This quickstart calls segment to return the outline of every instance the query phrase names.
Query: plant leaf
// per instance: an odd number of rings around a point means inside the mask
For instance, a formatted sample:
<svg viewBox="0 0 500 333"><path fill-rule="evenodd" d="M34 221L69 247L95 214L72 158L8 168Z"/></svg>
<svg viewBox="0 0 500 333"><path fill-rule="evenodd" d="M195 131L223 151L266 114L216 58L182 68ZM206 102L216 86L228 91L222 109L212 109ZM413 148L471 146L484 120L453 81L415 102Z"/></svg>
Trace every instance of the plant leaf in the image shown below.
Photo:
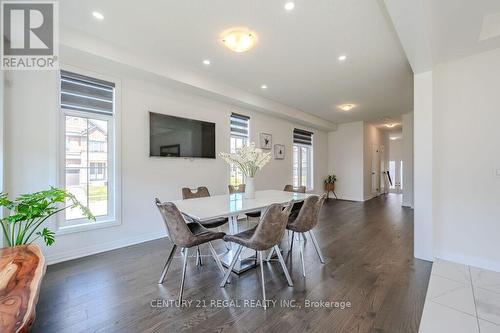
<svg viewBox="0 0 500 333"><path fill-rule="evenodd" d="M44 240L47 246L51 246L55 241L55 233L47 228L46 227L41 231L36 232L36 235L41 236Z"/></svg>

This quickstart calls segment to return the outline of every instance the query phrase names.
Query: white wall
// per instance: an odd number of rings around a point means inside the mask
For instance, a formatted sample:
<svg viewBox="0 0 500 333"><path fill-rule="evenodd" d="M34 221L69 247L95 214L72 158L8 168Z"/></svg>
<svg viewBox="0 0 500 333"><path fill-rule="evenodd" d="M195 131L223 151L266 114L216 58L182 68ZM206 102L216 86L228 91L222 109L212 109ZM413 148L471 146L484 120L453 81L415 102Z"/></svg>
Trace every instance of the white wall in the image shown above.
<svg viewBox="0 0 500 333"><path fill-rule="evenodd" d="M398 161L398 160L402 160L403 152L403 143L402 139L398 139L394 140L390 140L389 147L390 154L389 155L389 160Z"/></svg>
<svg viewBox="0 0 500 333"><path fill-rule="evenodd" d="M363 154L363 174L364 192L363 196L364 200L368 200L378 195L380 191L380 161L384 157L379 146L384 145L384 137L382 131L373 125L365 122L363 136L364 134L363 145L364 143ZM372 162L374 145L376 145L378 150L379 160L374 171L376 174L376 186L379 190L374 192L372 190Z"/></svg>
<svg viewBox="0 0 500 333"><path fill-rule="evenodd" d="M363 159L364 139L364 124L362 121L349 123L339 125L336 131L328 132L328 168L329 172L335 171L337 176L336 191L337 196L341 199L359 201L364 201L364 178L363 171L364 163Z"/></svg>
<svg viewBox="0 0 500 333"><path fill-rule="evenodd" d="M416 258L433 261L433 75L432 71L414 75L414 177L415 181L414 186L414 204L415 208L414 217L414 254Z"/></svg>
<svg viewBox="0 0 500 333"><path fill-rule="evenodd" d="M404 206L414 208L413 195L413 189L414 185L413 176L413 157L414 153L413 144L413 117L414 117L413 113L410 113L402 115L403 148L402 147L403 158L403 196L402 205Z"/></svg>
<svg viewBox="0 0 500 333"><path fill-rule="evenodd" d="M497 50L438 65L434 70L434 152L434 238L435 256L471 265L500 271L500 122L500 49Z"/></svg>
<svg viewBox="0 0 500 333"><path fill-rule="evenodd" d="M183 159L150 158L148 152L148 111L172 114L180 116L215 122L217 130L217 151L227 151L229 147L229 116L233 111L251 116L251 139L258 142L258 133L264 131L273 135L273 142L286 145L286 160L272 160L257 177L256 184L257 189L281 189L286 184L291 182L292 167L291 154L293 123L267 115L239 108L172 88L163 79L119 64L80 52L62 48L61 53L62 61L67 64L117 78L121 81L121 113L122 131L121 140L122 216L121 225L107 228L57 236L55 245L43 249L49 263L65 260L160 237L165 234L163 224L153 204L155 195L164 201L179 199L181 187L207 186L213 194L227 193L229 170L223 160L197 159L192 161ZM11 195L38 190L57 184L56 170L57 162L57 127L56 122L58 110L57 73L48 71L19 71L9 73L12 84L8 87L6 97L6 168L7 178L6 187ZM322 181L327 173L327 133L318 130L297 126L314 132L314 188L317 193L322 191ZM50 221L53 227L56 221Z"/></svg>
<svg viewBox="0 0 500 333"><path fill-rule="evenodd" d="M4 95L4 71L0 70L0 192L4 192L4 100L5 102ZM0 248L3 247L4 239L3 232L0 236ZM0 218L4 217L3 216L3 211L4 210L0 209Z"/></svg>

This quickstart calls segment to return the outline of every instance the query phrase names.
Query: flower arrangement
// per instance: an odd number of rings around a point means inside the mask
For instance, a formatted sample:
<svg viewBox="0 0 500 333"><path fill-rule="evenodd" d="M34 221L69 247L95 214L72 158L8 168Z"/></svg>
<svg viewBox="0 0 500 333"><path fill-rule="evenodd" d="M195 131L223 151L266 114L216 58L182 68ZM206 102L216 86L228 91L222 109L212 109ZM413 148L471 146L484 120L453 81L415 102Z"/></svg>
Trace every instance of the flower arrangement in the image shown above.
<svg viewBox="0 0 500 333"><path fill-rule="evenodd" d="M83 206L72 193L64 189L51 187L47 190L27 194L23 194L14 200L9 200L6 193L0 193L0 208L5 208L9 210L11 214L0 219L0 223L8 246L11 247L31 243L38 238L42 238L47 246L53 245L55 238L55 233L45 226L42 230L38 229L52 216L69 208L79 208L82 212L84 216L90 220L95 220L95 218L87 207Z"/></svg>
<svg viewBox="0 0 500 333"><path fill-rule="evenodd" d="M333 173L332 175L328 175L324 181L325 184L335 184L335 183L337 180L337 178L335 174Z"/></svg>
<svg viewBox="0 0 500 333"><path fill-rule="evenodd" d="M248 145L236 150L236 153L219 153L220 157L229 164L236 164L245 176L252 178L255 177L256 173L264 167L271 159L271 153L265 153L260 149L255 147L255 143L253 141Z"/></svg>

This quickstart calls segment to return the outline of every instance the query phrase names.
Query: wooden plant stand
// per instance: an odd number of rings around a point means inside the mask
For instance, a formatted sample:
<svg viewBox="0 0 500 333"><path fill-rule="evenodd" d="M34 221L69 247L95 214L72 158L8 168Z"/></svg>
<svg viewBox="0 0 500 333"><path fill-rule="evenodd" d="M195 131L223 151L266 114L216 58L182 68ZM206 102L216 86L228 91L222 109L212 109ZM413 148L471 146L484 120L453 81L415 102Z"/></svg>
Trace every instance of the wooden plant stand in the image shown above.
<svg viewBox="0 0 500 333"><path fill-rule="evenodd" d="M335 191L335 185L334 183L332 184L325 184L325 191L327 192L327 196L329 199L329 193L332 192L336 199L338 199L336 194Z"/></svg>

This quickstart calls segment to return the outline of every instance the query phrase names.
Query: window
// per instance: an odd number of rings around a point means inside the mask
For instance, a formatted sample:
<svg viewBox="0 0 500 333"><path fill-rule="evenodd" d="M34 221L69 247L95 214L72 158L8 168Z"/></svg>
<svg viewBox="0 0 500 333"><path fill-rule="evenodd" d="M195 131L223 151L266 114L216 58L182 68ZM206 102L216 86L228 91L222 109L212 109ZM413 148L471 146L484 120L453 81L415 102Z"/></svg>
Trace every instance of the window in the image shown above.
<svg viewBox="0 0 500 333"><path fill-rule="evenodd" d="M114 165L115 155L114 137L115 117L115 84L110 82L66 71L61 71L60 84L60 99L62 132L64 145L61 164L63 169L61 181L66 189L76 196L81 203L89 208L99 222L111 221L115 220L115 169ZM62 227L74 226L88 223L79 209L67 209Z"/></svg>
<svg viewBox="0 0 500 333"><path fill-rule="evenodd" d="M230 152L235 153L237 149L241 148L248 144L249 132L249 117L233 113L230 118ZM245 181L244 176L240 169L236 165L232 164L230 167L230 185L236 185L243 184Z"/></svg>
<svg viewBox="0 0 500 333"><path fill-rule="evenodd" d="M293 136L293 166L292 168L293 172L292 179L294 187L305 186L309 190L313 190L313 166L312 162L313 148L313 133L298 129L294 129Z"/></svg>
<svg viewBox="0 0 500 333"><path fill-rule="evenodd" d="M106 163L100 162L90 162L89 173L90 180L98 180L105 181L106 179Z"/></svg>

